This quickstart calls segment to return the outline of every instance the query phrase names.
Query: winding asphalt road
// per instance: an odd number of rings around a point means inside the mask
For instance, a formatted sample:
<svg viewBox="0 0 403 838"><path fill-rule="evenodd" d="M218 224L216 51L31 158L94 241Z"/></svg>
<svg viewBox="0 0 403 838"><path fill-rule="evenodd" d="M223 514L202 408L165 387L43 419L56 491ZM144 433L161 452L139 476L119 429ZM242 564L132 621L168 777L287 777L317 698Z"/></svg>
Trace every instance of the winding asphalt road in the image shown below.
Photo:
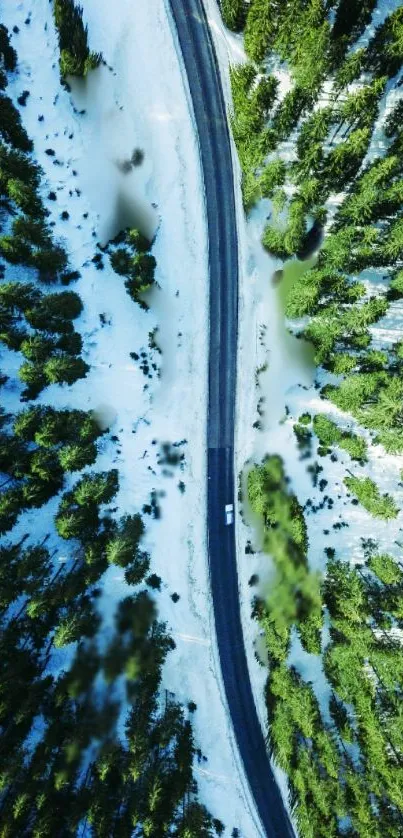
<svg viewBox="0 0 403 838"><path fill-rule="evenodd" d="M238 302L238 252L231 149L225 106L215 51L201 0L169 0L188 78L197 127L204 182L209 241L210 305L208 443L208 533L210 573L218 647L225 691L237 742L247 778L265 834L271 838L290 838L294 833L271 768L252 693L244 645L240 612L234 526L226 526L224 508L227 503L234 503L234 443Z"/></svg>

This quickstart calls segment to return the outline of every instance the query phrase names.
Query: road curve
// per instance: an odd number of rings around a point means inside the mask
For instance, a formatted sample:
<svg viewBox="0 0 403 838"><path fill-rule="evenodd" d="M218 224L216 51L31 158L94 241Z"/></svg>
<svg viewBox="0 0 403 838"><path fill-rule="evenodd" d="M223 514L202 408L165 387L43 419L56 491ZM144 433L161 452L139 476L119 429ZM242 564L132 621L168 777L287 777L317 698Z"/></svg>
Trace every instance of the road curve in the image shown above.
<svg viewBox="0 0 403 838"><path fill-rule="evenodd" d="M209 308L210 329L209 344L209 395L207 436L208 458L208 535L210 575L218 646L224 686L237 743L247 778L265 834L270 838L290 838L294 833L271 768L253 697L243 639L239 599L234 526L225 526L224 508L226 503L234 503L234 441L238 300L238 252L231 148L224 100L216 56L204 10L202 0L169 0L188 79L197 126L204 183L209 242L209 261L210 283Z"/></svg>

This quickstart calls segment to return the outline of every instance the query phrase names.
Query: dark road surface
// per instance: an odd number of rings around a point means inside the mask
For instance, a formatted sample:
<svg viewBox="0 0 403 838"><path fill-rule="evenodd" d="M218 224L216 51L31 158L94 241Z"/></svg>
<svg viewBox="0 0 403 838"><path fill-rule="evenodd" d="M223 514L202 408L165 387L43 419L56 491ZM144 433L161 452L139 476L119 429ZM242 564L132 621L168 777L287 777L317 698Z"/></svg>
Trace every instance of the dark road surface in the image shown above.
<svg viewBox="0 0 403 838"><path fill-rule="evenodd" d="M218 647L225 691L239 751L265 834L271 838L288 838L294 834L270 765L252 693L244 645L240 613L234 525L225 526L225 504L234 502L234 422L236 379L238 285L238 253L231 148L222 89L215 53L201 0L170 0L171 7L186 70L196 119L204 181L209 241L210 299L208 445L208 532L210 573Z"/></svg>

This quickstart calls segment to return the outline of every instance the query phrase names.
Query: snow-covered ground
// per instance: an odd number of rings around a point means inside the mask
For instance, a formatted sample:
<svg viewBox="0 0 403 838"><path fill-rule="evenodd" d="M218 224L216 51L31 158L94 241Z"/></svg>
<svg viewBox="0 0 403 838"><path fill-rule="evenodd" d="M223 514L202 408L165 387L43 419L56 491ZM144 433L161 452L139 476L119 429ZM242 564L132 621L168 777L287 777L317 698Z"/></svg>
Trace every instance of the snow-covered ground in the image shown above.
<svg viewBox="0 0 403 838"><path fill-rule="evenodd" d="M185 704L192 699L198 706L192 717L196 744L207 758L194 763L201 800L225 823L227 836L237 826L243 838L254 838L261 833L239 761L226 709L216 650L210 598L206 547L205 494L205 435L208 321L207 316L208 290L207 245L202 183L197 144L186 84L176 50L167 4L160 0L134 4L131 0L82 0L91 48L102 52L107 63L71 93L60 87L57 43L49 0L4 0L1 19L11 29L20 29L11 37L19 55L18 71L8 90L14 98L29 89L26 107L21 109L23 122L34 141L34 154L45 172L43 197L55 224L55 235L65 240L72 266L82 272L76 288L84 303L84 312L75 325L84 338L84 358L92 366L87 378L69 387L49 386L40 397L39 402L95 410L107 415L111 433L102 440L96 468L119 467L121 488L114 504L122 514L140 510L154 488L159 494L160 520L147 519L146 546L152 555L152 571L162 576L163 586L157 597L160 618L166 621L178 648L168 656L162 685ZM110 270L108 256L99 272L91 261L97 246L124 223L133 223L139 211L158 229L153 251L158 263L156 275L160 288L151 294L149 312L145 312L129 299L120 277ZM121 572L112 567L107 575L101 604L106 626L112 617L117 601L129 591ZM49 528L57 501L53 501L39 513L24 513L16 532L30 530L33 540ZM147 351L149 334L157 325L162 357L155 351L151 359L162 371L147 378L129 353ZM161 443L176 443L185 456L184 467L171 468L158 462ZM138 147L145 152L143 167L125 175L118 166ZM7 392L8 406L16 407L14 392ZM60 544L55 542L56 560L63 557ZM56 192L57 202L46 199L50 190ZM59 218L64 209L70 214L66 222ZM175 604L170 596L175 592L181 597ZM183 494L177 486L181 480L186 486Z"/></svg>

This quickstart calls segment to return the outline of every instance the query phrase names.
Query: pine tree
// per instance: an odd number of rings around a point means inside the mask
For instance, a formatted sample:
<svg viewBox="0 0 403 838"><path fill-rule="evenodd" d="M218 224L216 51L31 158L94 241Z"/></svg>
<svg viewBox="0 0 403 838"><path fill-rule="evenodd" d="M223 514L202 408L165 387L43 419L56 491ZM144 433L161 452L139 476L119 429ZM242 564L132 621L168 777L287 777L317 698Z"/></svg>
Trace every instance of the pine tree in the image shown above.
<svg viewBox="0 0 403 838"><path fill-rule="evenodd" d="M43 365L40 363L34 363L26 362L19 367L18 375L21 381L27 386L23 393L23 399L31 399L36 398L43 388L46 386L47 378L44 372Z"/></svg>
<svg viewBox="0 0 403 838"><path fill-rule="evenodd" d="M286 165L281 159L277 158L269 162L265 167L259 178L259 183L261 191L262 197L266 197L271 198L275 188L284 184L286 175Z"/></svg>
<svg viewBox="0 0 403 838"><path fill-rule="evenodd" d="M361 624L367 612L367 604L364 585L357 572L346 563L332 558L328 563L326 576L323 587L324 591L324 599L331 616L336 619L345 619L352 623Z"/></svg>
<svg viewBox="0 0 403 838"><path fill-rule="evenodd" d="M43 374L47 383L52 384L58 383L59 384L66 383L71 386L77 380L86 376L90 368L81 358L74 358L67 354L59 353L44 363L43 368Z"/></svg>
<svg viewBox="0 0 403 838"><path fill-rule="evenodd" d="M249 10L246 23L245 34L245 49L249 57L253 60L258 62L262 61L274 39L276 20L275 8L276 4L271 0L254 0Z"/></svg>
<svg viewBox="0 0 403 838"><path fill-rule="evenodd" d="M97 456L97 449L94 443L90 442L89 444L77 444L73 443L63 446L58 453L58 458L63 471L68 472L81 471L85 466L94 464Z"/></svg>
<svg viewBox="0 0 403 838"><path fill-rule="evenodd" d="M336 189L340 192L342 187L356 175L366 152L370 141L371 133L370 128L357 128L350 133L346 140L337 145L327 156L324 163L323 172L329 191Z"/></svg>
<svg viewBox="0 0 403 838"><path fill-rule="evenodd" d="M73 492L75 502L81 506L96 504L107 503L113 498L118 489L118 472L115 468L108 472L88 473L78 481L75 486Z"/></svg>
<svg viewBox="0 0 403 838"><path fill-rule="evenodd" d="M367 53L366 64L367 68L373 71L377 76L386 75L390 77L394 76L398 71L403 59L403 9L400 7L386 17L385 22L377 28L373 37L369 44Z"/></svg>
<svg viewBox="0 0 403 838"><path fill-rule="evenodd" d="M106 552L108 561L123 567L126 567L136 559L139 543L144 532L144 525L140 515L128 516L121 519L119 525L119 529L113 539L107 543Z"/></svg>
<svg viewBox="0 0 403 838"><path fill-rule="evenodd" d="M90 600L85 598L82 602L75 602L73 611L63 619L56 630L53 641L56 648L59 648L71 643L79 641L85 637L93 637L99 627L101 621L99 615L97 615Z"/></svg>
<svg viewBox="0 0 403 838"><path fill-rule="evenodd" d="M0 54L4 65L4 69L8 72L12 72L16 69L17 61L17 54L13 47L10 44L9 34L6 26L0 23Z"/></svg>
<svg viewBox="0 0 403 838"><path fill-rule="evenodd" d="M60 58L60 69L62 77L69 75L85 76L89 70L98 66L102 59L101 54L90 52L88 45L88 29L82 22L83 11L80 6L75 6L74 0L54 0L54 17L59 36Z"/></svg>
<svg viewBox="0 0 403 838"><path fill-rule="evenodd" d="M372 14L376 4L376 0L340 0L337 6L335 18L332 30L332 36L335 40L342 39L345 44L350 43L358 39L371 19Z"/></svg>
<svg viewBox="0 0 403 838"><path fill-rule="evenodd" d="M344 479L346 486L355 494L359 501L367 511L375 517L386 519L391 519L396 518L399 510L391 496L387 494L381 495L377 486L370 478L359 478L351 476Z"/></svg>
<svg viewBox="0 0 403 838"><path fill-rule="evenodd" d="M231 30L239 32L243 28L246 18L246 5L244 0L221 0L221 11L224 22Z"/></svg>
<svg viewBox="0 0 403 838"><path fill-rule="evenodd" d="M0 92L0 135L5 143L9 144L19 151L26 152L32 151L33 145L22 125L20 114L8 97Z"/></svg>

